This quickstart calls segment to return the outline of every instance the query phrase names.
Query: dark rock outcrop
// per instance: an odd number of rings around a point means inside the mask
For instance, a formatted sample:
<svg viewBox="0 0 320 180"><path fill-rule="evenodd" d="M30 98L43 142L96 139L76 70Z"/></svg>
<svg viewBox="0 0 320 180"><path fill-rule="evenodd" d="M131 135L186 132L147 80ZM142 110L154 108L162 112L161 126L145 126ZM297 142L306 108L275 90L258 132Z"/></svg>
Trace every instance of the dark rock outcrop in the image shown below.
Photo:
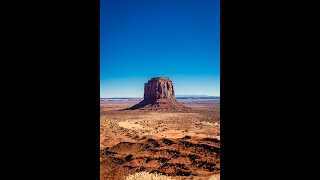
<svg viewBox="0 0 320 180"><path fill-rule="evenodd" d="M168 78L165 78L159 77L157 78L153 78L146 83L145 82L144 91L144 100L148 100L165 99L174 99L174 89L172 81Z"/></svg>
<svg viewBox="0 0 320 180"><path fill-rule="evenodd" d="M148 81L144 86L144 100L129 109L132 110L138 109L143 110L163 110L172 111L170 110L179 111L184 111L192 109L190 108L185 106L176 100L175 97L174 87L172 82L169 78L163 77L155 77Z"/></svg>

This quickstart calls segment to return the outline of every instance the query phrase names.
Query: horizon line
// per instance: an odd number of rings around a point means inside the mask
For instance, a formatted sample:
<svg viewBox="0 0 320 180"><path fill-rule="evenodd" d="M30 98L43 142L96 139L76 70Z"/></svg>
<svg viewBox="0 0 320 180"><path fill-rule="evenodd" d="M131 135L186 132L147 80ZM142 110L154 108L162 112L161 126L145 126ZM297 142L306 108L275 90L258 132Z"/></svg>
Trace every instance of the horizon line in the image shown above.
<svg viewBox="0 0 320 180"><path fill-rule="evenodd" d="M217 95L175 95L175 97L178 96L187 96L185 97L191 96L189 97L195 96L199 96L214 97L220 97L220 94L219 96ZM115 97L99 97L102 98L145 98L143 97L137 97L135 96L136 97L131 96L133 97L126 96L120 97L121 96L117 96Z"/></svg>

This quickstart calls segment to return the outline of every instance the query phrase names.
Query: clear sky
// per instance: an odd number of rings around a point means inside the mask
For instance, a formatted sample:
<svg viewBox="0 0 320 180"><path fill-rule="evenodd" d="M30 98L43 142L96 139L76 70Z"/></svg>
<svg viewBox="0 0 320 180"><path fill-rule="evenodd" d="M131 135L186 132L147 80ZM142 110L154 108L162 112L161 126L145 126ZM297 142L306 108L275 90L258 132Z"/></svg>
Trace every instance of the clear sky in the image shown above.
<svg viewBox="0 0 320 180"><path fill-rule="evenodd" d="M220 96L220 0L101 0L100 11L100 97L143 97L144 85L150 78L160 76L168 77L173 81L176 95L207 95Z"/></svg>

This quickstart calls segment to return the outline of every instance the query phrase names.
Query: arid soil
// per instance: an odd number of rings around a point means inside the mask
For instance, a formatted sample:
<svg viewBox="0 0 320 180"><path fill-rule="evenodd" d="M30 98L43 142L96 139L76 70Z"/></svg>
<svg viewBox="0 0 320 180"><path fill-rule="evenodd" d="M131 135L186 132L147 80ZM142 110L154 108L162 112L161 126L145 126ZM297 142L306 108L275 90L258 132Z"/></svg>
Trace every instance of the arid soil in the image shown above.
<svg viewBox="0 0 320 180"><path fill-rule="evenodd" d="M138 101L121 101L105 102L101 101L100 106L100 179L124 179L127 175L142 171L159 173L168 175L175 179L207 179L212 175L220 172L220 105L219 101L211 100L182 100L182 104L192 108L189 112L148 111L134 110L123 110L138 103Z"/></svg>

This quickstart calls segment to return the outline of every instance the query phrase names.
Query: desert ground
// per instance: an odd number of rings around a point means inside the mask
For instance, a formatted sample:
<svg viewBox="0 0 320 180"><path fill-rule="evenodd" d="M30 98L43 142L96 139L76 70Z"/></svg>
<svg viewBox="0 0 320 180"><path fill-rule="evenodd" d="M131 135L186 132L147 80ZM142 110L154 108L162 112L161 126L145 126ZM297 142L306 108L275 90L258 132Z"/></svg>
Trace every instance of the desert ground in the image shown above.
<svg viewBox="0 0 320 180"><path fill-rule="evenodd" d="M142 171L167 175L174 179L208 179L214 175L220 173L220 100L187 100L180 100L180 102L187 106L192 108L192 110L185 112L150 111L132 110L123 110L138 103L140 101L100 101L100 180L118 179L121 180L131 174Z"/></svg>

